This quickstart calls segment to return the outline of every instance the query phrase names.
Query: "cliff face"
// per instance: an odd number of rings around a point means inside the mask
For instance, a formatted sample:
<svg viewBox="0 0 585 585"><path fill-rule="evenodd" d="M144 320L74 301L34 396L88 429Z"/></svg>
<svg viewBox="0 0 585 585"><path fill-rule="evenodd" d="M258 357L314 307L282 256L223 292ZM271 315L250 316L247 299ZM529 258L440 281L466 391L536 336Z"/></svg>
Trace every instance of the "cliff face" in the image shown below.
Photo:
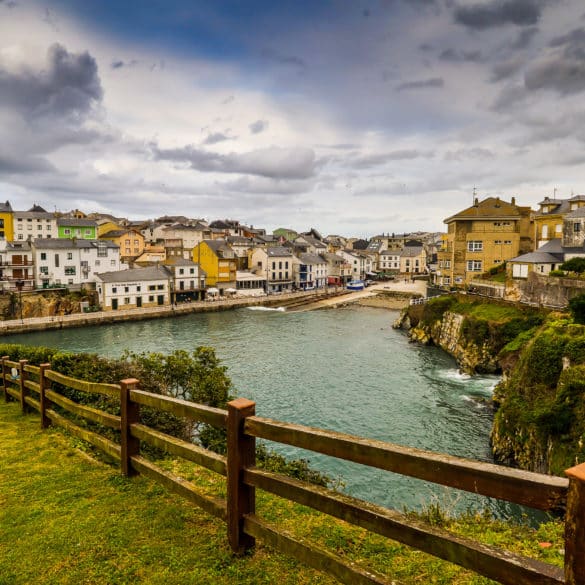
<svg viewBox="0 0 585 585"><path fill-rule="evenodd" d="M498 409L495 415L491 438L493 453L499 461L533 471L556 474L562 474L564 470L585 460L585 326L572 324L568 320L556 319L546 323L530 338L519 352L517 361L505 374L503 381L496 388L494 400Z"/></svg>
<svg viewBox="0 0 585 585"><path fill-rule="evenodd" d="M408 329L411 340L427 344L435 344L454 356L463 370L470 373L502 371L503 377L494 394L495 415L491 436L492 449L496 459L506 464L541 473L562 474L564 470L585 460L585 326L576 324L566 315L553 313L546 316L525 308L517 310L520 316L509 312L505 320L503 310L496 311L485 301L483 307L474 306L467 300L442 298L437 300L436 305L409 307L394 326Z"/></svg>
<svg viewBox="0 0 585 585"><path fill-rule="evenodd" d="M467 334L469 330L468 318L463 315L454 312L446 311L441 319L431 324L420 324L409 331L410 340L427 344L433 344L441 348L453 356L457 361L461 370L467 373L495 373L499 371L499 364L491 346L490 339L477 340Z"/></svg>
<svg viewBox="0 0 585 585"><path fill-rule="evenodd" d="M42 293L29 294L25 293L21 295L16 294L2 295L0 305L0 311L3 320L18 319L21 317L21 307L22 309L22 318L36 317L59 316L80 312L80 302L87 298L76 293L68 294L63 294L52 292L44 292ZM19 305L22 301L22 307Z"/></svg>

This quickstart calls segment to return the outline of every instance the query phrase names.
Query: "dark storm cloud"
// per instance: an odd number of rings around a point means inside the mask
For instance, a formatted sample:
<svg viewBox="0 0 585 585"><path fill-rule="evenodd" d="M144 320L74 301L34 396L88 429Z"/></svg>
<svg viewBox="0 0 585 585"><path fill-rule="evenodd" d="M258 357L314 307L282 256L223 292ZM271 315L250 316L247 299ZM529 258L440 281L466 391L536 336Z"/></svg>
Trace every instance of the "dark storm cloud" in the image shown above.
<svg viewBox="0 0 585 585"><path fill-rule="evenodd" d="M414 149L405 149L403 150L397 150L385 153L367 155L355 158L352 159L349 163L353 169L366 169L385 164L389 162L396 161L412 160L420 158L430 158L434 155L431 152L421 151Z"/></svg>
<svg viewBox="0 0 585 585"><path fill-rule="evenodd" d="M267 129L269 125L268 121L262 120L258 120L249 125L250 132L253 134L257 134L261 133Z"/></svg>
<svg viewBox="0 0 585 585"><path fill-rule="evenodd" d="M539 32L539 27L530 27L520 31L517 37L510 45L511 49L521 50L527 48L530 44L535 35Z"/></svg>
<svg viewBox="0 0 585 585"><path fill-rule="evenodd" d="M261 51L261 56L265 59L272 61L279 64L296 67L303 69L307 66L305 60L299 57L292 55L283 54L270 48L266 48Z"/></svg>
<svg viewBox="0 0 585 585"><path fill-rule="evenodd" d="M61 44L54 44L48 49L46 69L39 71L25 70L15 73L0 69L0 106L8 106L16 108L26 115L35 116L63 117L85 115L104 96L95 59L87 52L79 54L70 53Z"/></svg>
<svg viewBox="0 0 585 585"><path fill-rule="evenodd" d="M524 59L520 57L514 57L512 58L495 64L492 69L492 75L490 81L497 82L508 78L519 72L525 63Z"/></svg>
<svg viewBox="0 0 585 585"><path fill-rule="evenodd" d="M544 3L543 0L492 0L483 4L467 5L457 5L454 12L454 19L456 23L475 30L481 30L511 24L518 26L529 26L534 25L539 21Z"/></svg>
<svg viewBox="0 0 585 585"><path fill-rule="evenodd" d="M121 60L116 60L110 64L111 69L121 69L127 67L134 67L139 62L135 60L127 61L128 62Z"/></svg>
<svg viewBox="0 0 585 585"><path fill-rule="evenodd" d="M433 89L440 88L444 87L444 82L443 78L428 78L430 79L411 81L402 83L395 87L396 91L414 90L421 89Z"/></svg>
<svg viewBox="0 0 585 585"><path fill-rule="evenodd" d="M563 95L577 93L585 90L585 29L581 28L574 30L567 34L551 40L549 52L532 63L525 76L525 85L528 90L552 89Z"/></svg>
<svg viewBox="0 0 585 585"><path fill-rule="evenodd" d="M224 133L220 132L216 132L208 135L202 143L206 145L210 145L229 140L233 140L234 138Z"/></svg>
<svg viewBox="0 0 585 585"><path fill-rule="evenodd" d="M472 51L462 51L451 48L443 50L440 54L438 58L443 61L457 63L463 62L467 62L480 63L484 61L484 58L480 50Z"/></svg>
<svg viewBox="0 0 585 585"><path fill-rule="evenodd" d="M202 172L233 173L247 174L278 179L304 179L315 175L317 164L314 151L309 148L282 148L276 147L260 149L244 153L238 153L220 154L196 148L190 145L181 148L169 149L161 149L156 145L152 145L151 150L155 159L188 164L190 168Z"/></svg>
<svg viewBox="0 0 585 585"><path fill-rule="evenodd" d="M24 155L15 157L0 153L0 175L7 174L29 174L49 172L55 170L52 164L43 158L39 157L32 157Z"/></svg>

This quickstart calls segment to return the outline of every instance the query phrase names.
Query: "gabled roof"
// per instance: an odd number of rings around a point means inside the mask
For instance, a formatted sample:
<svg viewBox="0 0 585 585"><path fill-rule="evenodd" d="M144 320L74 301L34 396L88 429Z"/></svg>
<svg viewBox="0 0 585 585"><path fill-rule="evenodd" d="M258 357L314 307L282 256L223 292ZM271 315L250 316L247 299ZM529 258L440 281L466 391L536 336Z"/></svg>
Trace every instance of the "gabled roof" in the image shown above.
<svg viewBox="0 0 585 585"><path fill-rule="evenodd" d="M445 219L443 223L449 223L460 220L473 220L477 219L486 220L496 219L500 220L505 219L518 219L530 213L530 207L520 207L515 204L504 201L497 197L489 197L480 201L458 213Z"/></svg>
<svg viewBox="0 0 585 585"><path fill-rule="evenodd" d="M12 208L9 201L8 200L4 203L0 203L0 212L6 213L8 212L12 212Z"/></svg>
<svg viewBox="0 0 585 585"><path fill-rule="evenodd" d="M96 221L94 220L83 219L71 218L60 218L56 221L58 226L74 227L97 227Z"/></svg>
<svg viewBox="0 0 585 585"><path fill-rule="evenodd" d="M585 217L585 206L584 206L569 212L565 215L565 219L569 219L580 218Z"/></svg>
<svg viewBox="0 0 585 585"><path fill-rule="evenodd" d="M35 204L27 211L32 212L38 212L47 213L47 211L42 207L39 205Z"/></svg>
<svg viewBox="0 0 585 585"><path fill-rule="evenodd" d="M225 240L220 239L214 240L209 240L207 239L202 241L220 258L231 259L235 259L235 253L227 243Z"/></svg>
<svg viewBox="0 0 585 585"><path fill-rule="evenodd" d="M544 252L539 251L535 251L516 257L507 261L513 263L546 264L556 264L562 261L562 257L560 258L555 255Z"/></svg>
<svg viewBox="0 0 585 585"><path fill-rule="evenodd" d="M168 280L172 275L171 271L166 267L160 264L158 265L124 270L120 271L102 273L95 275L103 282L110 283L134 281Z"/></svg>
<svg viewBox="0 0 585 585"><path fill-rule="evenodd" d="M273 246L265 249L266 253L267 253L268 257L292 257L292 252L289 248L282 246Z"/></svg>
<svg viewBox="0 0 585 585"><path fill-rule="evenodd" d="M102 248L119 249L118 245L108 240L71 239L65 238L54 239L35 239L32 243L34 249L65 249L78 248Z"/></svg>
<svg viewBox="0 0 585 585"><path fill-rule="evenodd" d="M323 264L327 261L319 255L307 253L299 254L299 260L304 264Z"/></svg>
<svg viewBox="0 0 585 585"><path fill-rule="evenodd" d="M112 230L105 233L100 236L101 239L115 238L120 237L130 232L132 232L138 235L142 236L140 231L133 228L127 228L129 229Z"/></svg>

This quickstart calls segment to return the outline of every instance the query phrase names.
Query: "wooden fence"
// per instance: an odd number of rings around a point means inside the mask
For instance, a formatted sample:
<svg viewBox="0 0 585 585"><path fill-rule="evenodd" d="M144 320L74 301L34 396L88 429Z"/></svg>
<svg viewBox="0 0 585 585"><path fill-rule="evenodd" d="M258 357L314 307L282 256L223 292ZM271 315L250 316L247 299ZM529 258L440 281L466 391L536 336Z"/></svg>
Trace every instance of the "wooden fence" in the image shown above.
<svg viewBox="0 0 585 585"><path fill-rule="evenodd" d="M258 488L312 508L466 568L504 584L519 585L585 585L585 463L567 470L568 479L532 473L310 427L255 416L255 403L242 398L229 402L227 411L142 391L137 379L126 379L117 384L92 383L71 378L52 370L49 364L29 365L25 359L15 363L6 356L1 359L2 385L6 402L12 398L20 402L23 411L39 411L42 429L52 424L64 427L72 434L90 443L120 463L124 475L142 474L183 496L209 513L226 522L229 544L236 554L254 546L257 538L276 549L349 584L390 583L391 579L359 567L303 539L289 535L256 514L254 490ZM566 505L564 569L455 535L389 509L323 488L255 467L255 438L279 442L346 460L542 510L558 510ZM222 456L149 427L141 422L140 407L147 407L227 430L227 456ZM141 454L140 442L156 447L227 477L227 497L223 500L200 493L193 484L163 469ZM105 395L120 401L120 417L76 402L51 388L56 384L86 393ZM116 430L121 438L118 443L76 423L64 413Z"/></svg>

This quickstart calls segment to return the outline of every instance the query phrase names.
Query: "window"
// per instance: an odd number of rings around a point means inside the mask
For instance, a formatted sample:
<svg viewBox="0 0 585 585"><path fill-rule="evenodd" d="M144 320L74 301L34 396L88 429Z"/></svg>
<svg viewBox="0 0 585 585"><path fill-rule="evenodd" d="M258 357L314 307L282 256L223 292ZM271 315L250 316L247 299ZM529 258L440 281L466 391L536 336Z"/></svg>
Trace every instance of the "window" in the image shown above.
<svg viewBox="0 0 585 585"><path fill-rule="evenodd" d="M117 287L112 287L112 293L117 293Z"/></svg>
<svg viewBox="0 0 585 585"><path fill-rule="evenodd" d="M156 286L154 285L149 285L148 288L149 291L153 291L156 290Z"/></svg>
<svg viewBox="0 0 585 585"><path fill-rule="evenodd" d="M162 283L161 285L157 285L157 290L164 290L164 286Z"/></svg>
<svg viewBox="0 0 585 585"><path fill-rule="evenodd" d="M64 269L65 275L75 275L76 273L76 267L74 266L65 266Z"/></svg>
<svg viewBox="0 0 585 585"><path fill-rule="evenodd" d="M450 260L445 260L444 263L444 267L446 268L450 268Z"/></svg>
<svg viewBox="0 0 585 585"><path fill-rule="evenodd" d="M48 273L48 266L41 266L39 270L40 274L44 274L47 275Z"/></svg>
<svg viewBox="0 0 585 585"><path fill-rule="evenodd" d="M40 252L40 259L42 260L46 260L47 258L47 257L46 253L42 252L41 254Z"/></svg>
<svg viewBox="0 0 585 585"><path fill-rule="evenodd" d="M542 228L542 238L547 238L548 236L548 225L543 225Z"/></svg>
<svg viewBox="0 0 585 585"><path fill-rule="evenodd" d="M64 235L71 235L71 230L67 228L65 228L64 231Z"/></svg>
<svg viewBox="0 0 585 585"><path fill-rule="evenodd" d="M124 304L130 304L130 299L129 297L125 297L124 300Z"/></svg>
<svg viewBox="0 0 585 585"><path fill-rule="evenodd" d="M149 296L149 302L154 302L154 296Z"/></svg>
<svg viewBox="0 0 585 585"><path fill-rule="evenodd" d="M55 267L59 267L60 266L59 255L60 254L55 254L54 259L54 263Z"/></svg>
<svg viewBox="0 0 585 585"><path fill-rule="evenodd" d="M558 233L562 233L562 224L557 224L555 227L555 232Z"/></svg>
<svg viewBox="0 0 585 585"><path fill-rule="evenodd" d="M182 268L179 269L179 274L183 275L184 273L184 269Z"/></svg>
<svg viewBox="0 0 585 585"><path fill-rule="evenodd" d="M111 260L110 262L111 266L116 266L116 260Z"/></svg>
<svg viewBox="0 0 585 585"><path fill-rule="evenodd" d="M72 260L73 258L73 254L72 252L68 252L67 255L67 260Z"/></svg>
<svg viewBox="0 0 585 585"><path fill-rule="evenodd" d="M37 227L38 231L42 231L43 227L40 223Z"/></svg>
<svg viewBox="0 0 585 585"><path fill-rule="evenodd" d="M94 265L96 266L100 266L100 260L95 260Z"/></svg>
<svg viewBox="0 0 585 585"><path fill-rule="evenodd" d="M134 240L134 246L139 246L139 240Z"/></svg>
<svg viewBox="0 0 585 585"><path fill-rule="evenodd" d="M129 287L127 286L124 287L124 292L128 293L129 291Z"/></svg>
<svg viewBox="0 0 585 585"><path fill-rule="evenodd" d="M467 271L473 271L475 272L482 271L482 261L476 260L471 260L467 261Z"/></svg>
<svg viewBox="0 0 585 585"><path fill-rule="evenodd" d="M468 241L468 251L472 252L481 251L483 250L483 242L481 241Z"/></svg>
<svg viewBox="0 0 585 585"><path fill-rule="evenodd" d="M23 226L22 224L18 224L18 230L23 230ZM20 219L19 221L21 221Z"/></svg>
<svg viewBox="0 0 585 585"><path fill-rule="evenodd" d="M573 229L574 233L577 233L581 231L581 224L579 223L574 223L573 225Z"/></svg>
<svg viewBox="0 0 585 585"><path fill-rule="evenodd" d="M46 226L46 230L49 231L51 231L51 225L49 222Z"/></svg>
<svg viewBox="0 0 585 585"><path fill-rule="evenodd" d="M494 243L496 245L500 245L502 244L502 240L495 240Z"/></svg>
<svg viewBox="0 0 585 585"><path fill-rule="evenodd" d="M504 243L506 245L511 245L512 243L512 241L510 240L505 240Z"/></svg>
<svg viewBox="0 0 585 585"><path fill-rule="evenodd" d="M18 234L18 240L22 240L24 239L23 234Z"/></svg>
<svg viewBox="0 0 585 585"><path fill-rule="evenodd" d="M92 233L91 229L85 229L85 235L87 236L91 236L92 234Z"/></svg>
<svg viewBox="0 0 585 585"><path fill-rule="evenodd" d="M287 260L285 263L285 268L287 269L289 268L289 264Z"/></svg>
<svg viewBox="0 0 585 585"><path fill-rule="evenodd" d="M141 287L139 284L136 288L136 292L141 292Z"/></svg>

